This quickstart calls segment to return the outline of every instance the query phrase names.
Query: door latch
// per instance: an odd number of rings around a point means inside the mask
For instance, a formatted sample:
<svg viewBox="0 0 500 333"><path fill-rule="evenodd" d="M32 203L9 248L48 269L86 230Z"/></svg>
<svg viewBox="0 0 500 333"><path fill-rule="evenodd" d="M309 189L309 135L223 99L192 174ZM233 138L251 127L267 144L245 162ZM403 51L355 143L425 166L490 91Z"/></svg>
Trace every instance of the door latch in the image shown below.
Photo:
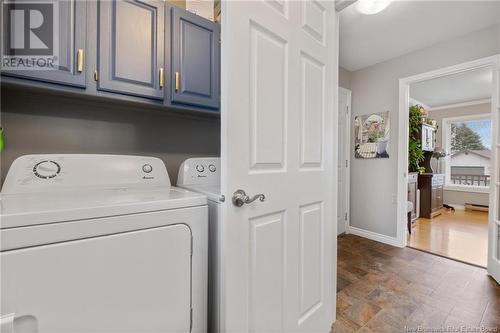
<svg viewBox="0 0 500 333"><path fill-rule="evenodd" d="M235 206L240 207L244 205L245 204L249 204L253 202L258 199L259 199L260 203L265 201L265 195L263 194L258 194L252 197L249 197L244 190L239 189L233 193L232 202Z"/></svg>

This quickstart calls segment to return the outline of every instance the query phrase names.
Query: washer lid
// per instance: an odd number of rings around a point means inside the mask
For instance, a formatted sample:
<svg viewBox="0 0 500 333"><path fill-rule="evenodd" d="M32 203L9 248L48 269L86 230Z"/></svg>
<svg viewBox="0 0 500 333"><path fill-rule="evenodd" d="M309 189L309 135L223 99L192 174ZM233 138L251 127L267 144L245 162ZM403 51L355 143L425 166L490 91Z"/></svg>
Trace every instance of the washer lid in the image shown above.
<svg viewBox="0 0 500 333"><path fill-rule="evenodd" d="M182 208L206 205L206 199L204 195L173 187L168 188L162 187L135 188L126 187L122 188L83 190L77 191L73 190L37 193L2 194L0 202L1 207L0 224L1 229L33 225L115 216Z"/></svg>
<svg viewBox="0 0 500 333"><path fill-rule="evenodd" d="M178 186L186 189L192 191L206 195L208 200L216 202L224 202L225 200L224 196L221 193L220 185L178 185Z"/></svg>

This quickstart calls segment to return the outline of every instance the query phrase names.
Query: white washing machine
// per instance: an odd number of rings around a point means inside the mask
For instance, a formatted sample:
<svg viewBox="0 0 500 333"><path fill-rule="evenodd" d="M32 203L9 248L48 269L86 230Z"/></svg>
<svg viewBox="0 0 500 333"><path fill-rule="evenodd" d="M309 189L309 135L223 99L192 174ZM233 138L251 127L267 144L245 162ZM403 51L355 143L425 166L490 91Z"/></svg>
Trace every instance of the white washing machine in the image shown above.
<svg viewBox="0 0 500 333"><path fill-rule="evenodd" d="M221 275L222 248L221 237L222 230L219 218L222 204L225 200L220 189L220 158L209 157L207 158L191 158L183 162L179 170L177 186L200 193L206 196L208 200L209 214L209 266L208 270L209 274L208 309L208 322L209 332L216 333L220 332L220 311Z"/></svg>
<svg viewBox="0 0 500 333"><path fill-rule="evenodd" d="M29 155L18 158L12 165L2 188L0 233L1 243L1 308L0 329L2 333L25 332L49 333L94 332L206 332L207 290L207 202L205 196L171 186L165 165L160 159L149 157L101 155Z"/></svg>

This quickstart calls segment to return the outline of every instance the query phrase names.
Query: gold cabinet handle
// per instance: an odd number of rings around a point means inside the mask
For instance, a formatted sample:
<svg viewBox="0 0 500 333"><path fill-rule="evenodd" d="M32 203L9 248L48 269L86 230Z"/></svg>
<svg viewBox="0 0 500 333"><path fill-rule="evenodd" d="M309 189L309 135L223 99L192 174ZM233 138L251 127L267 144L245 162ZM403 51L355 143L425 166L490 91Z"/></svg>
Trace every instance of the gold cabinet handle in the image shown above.
<svg viewBox="0 0 500 333"><path fill-rule="evenodd" d="M81 73L83 72L84 62L84 50L82 49L78 49L77 52L77 72Z"/></svg>
<svg viewBox="0 0 500 333"><path fill-rule="evenodd" d="M179 72L175 72L175 91L178 92L180 88L180 74Z"/></svg>
<svg viewBox="0 0 500 333"><path fill-rule="evenodd" d="M163 88L165 83L165 81L164 68L160 68L159 73L159 84L160 88Z"/></svg>

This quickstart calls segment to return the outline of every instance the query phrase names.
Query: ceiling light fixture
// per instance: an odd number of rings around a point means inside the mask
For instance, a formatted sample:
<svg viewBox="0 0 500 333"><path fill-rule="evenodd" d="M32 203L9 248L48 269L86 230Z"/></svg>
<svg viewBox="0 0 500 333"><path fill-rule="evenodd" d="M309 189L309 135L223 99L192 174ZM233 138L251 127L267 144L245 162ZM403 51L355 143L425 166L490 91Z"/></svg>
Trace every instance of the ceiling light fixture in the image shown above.
<svg viewBox="0 0 500 333"><path fill-rule="evenodd" d="M356 9L361 13L367 15L371 15L376 14L380 12L389 6L393 0L358 0L356 4Z"/></svg>

